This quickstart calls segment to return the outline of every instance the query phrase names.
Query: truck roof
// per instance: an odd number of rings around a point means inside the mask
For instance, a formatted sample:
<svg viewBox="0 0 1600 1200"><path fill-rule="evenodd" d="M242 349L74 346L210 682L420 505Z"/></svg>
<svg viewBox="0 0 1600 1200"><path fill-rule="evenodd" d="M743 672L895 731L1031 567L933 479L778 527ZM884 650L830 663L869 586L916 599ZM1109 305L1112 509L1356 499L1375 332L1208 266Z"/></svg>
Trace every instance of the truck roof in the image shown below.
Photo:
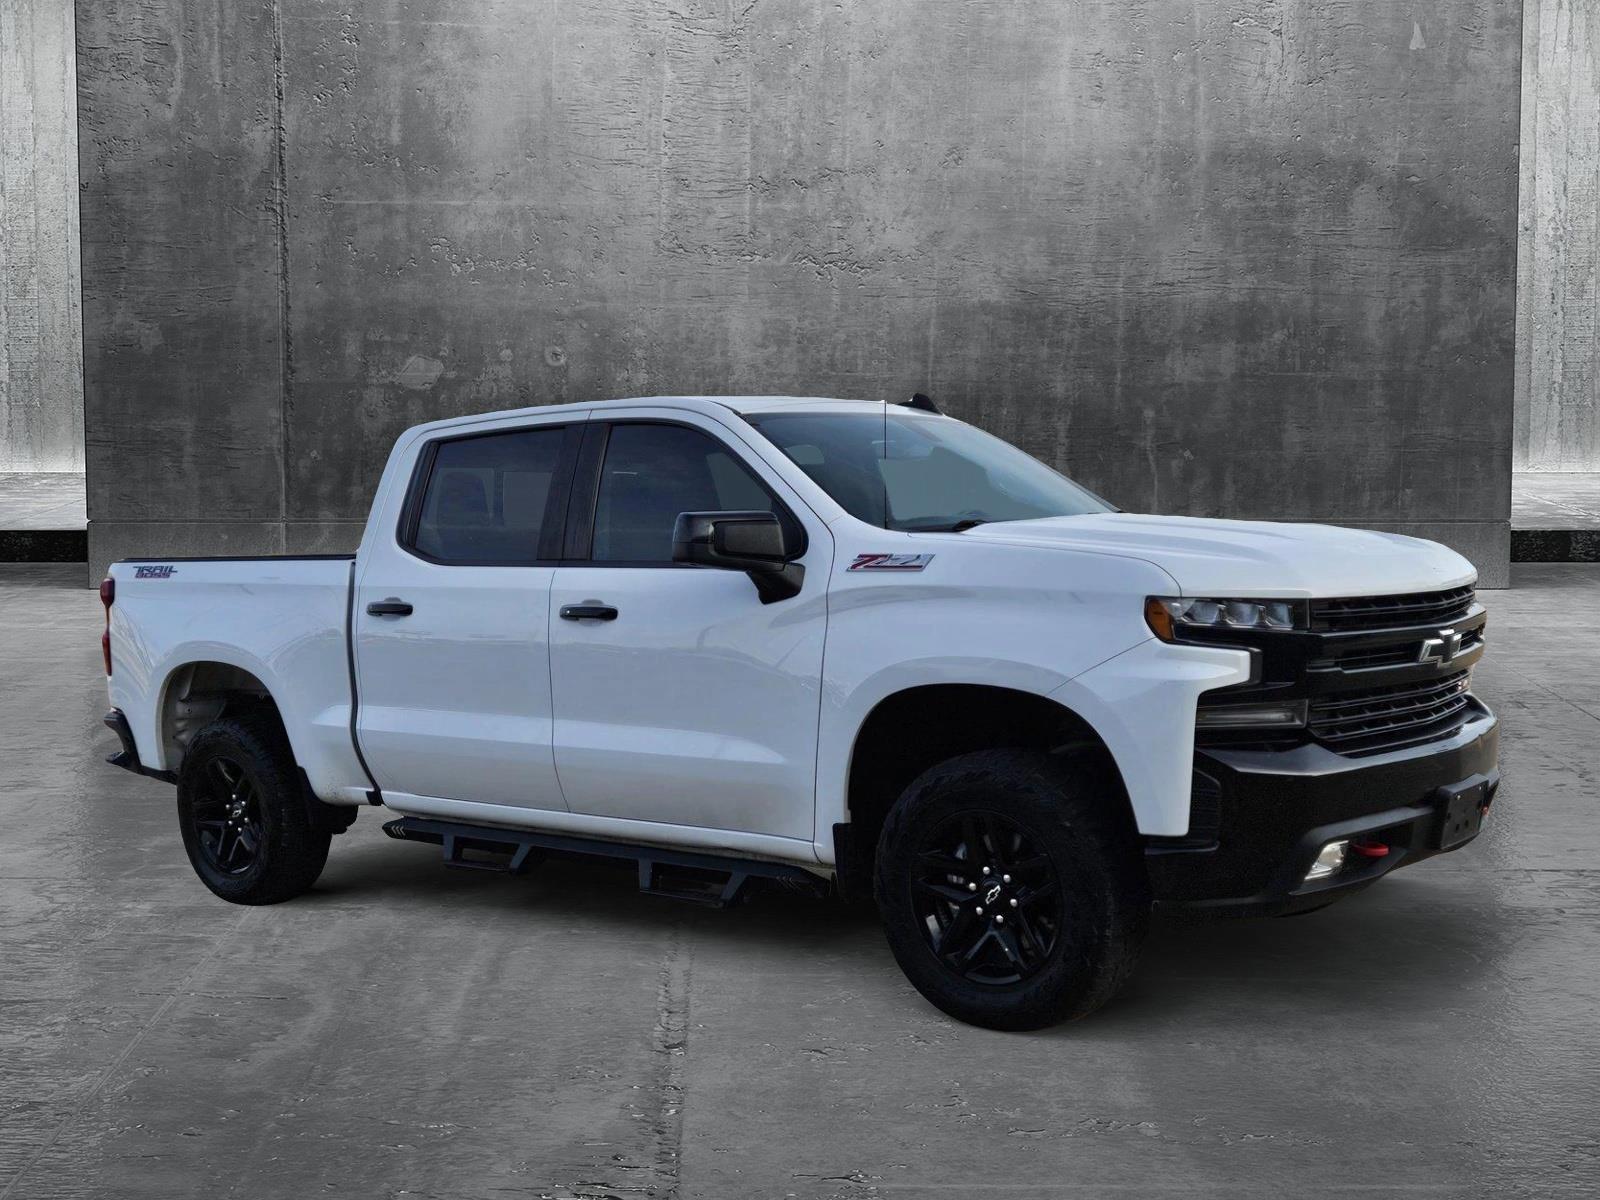
<svg viewBox="0 0 1600 1200"><path fill-rule="evenodd" d="M840 411L849 412L862 411L865 405L877 404L880 400L846 399L821 397L751 396L747 397L704 397L709 401L720 404L741 413L763 413L777 411L813 412L824 411Z"/></svg>
<svg viewBox="0 0 1600 1200"><path fill-rule="evenodd" d="M675 408L712 414L719 410L748 415L776 412L863 412L880 400L842 399L833 397L661 395L594 401L577 401L566 404L535 406L459 416L430 422L414 427L412 431L430 431L465 426L487 421L527 415L541 415L567 408L600 411L622 408L652 407ZM915 409L900 407L898 413L922 415ZM889 403L900 404L901 399L891 399Z"/></svg>
<svg viewBox="0 0 1600 1200"><path fill-rule="evenodd" d="M601 409L650 405L696 409L718 407L744 414L766 413L775 411L814 412L834 411L855 412L864 411L864 406L879 403L878 399L847 399L834 397L773 395L761 396L665 395L593 402L586 406Z"/></svg>

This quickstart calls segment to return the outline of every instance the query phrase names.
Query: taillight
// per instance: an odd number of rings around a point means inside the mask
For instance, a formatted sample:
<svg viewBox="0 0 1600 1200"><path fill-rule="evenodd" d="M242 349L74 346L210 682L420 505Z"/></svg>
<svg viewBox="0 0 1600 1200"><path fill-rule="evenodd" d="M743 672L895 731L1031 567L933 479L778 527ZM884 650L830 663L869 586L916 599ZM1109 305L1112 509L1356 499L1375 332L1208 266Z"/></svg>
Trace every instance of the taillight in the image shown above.
<svg viewBox="0 0 1600 1200"><path fill-rule="evenodd" d="M110 634L111 609L115 599L115 580L107 576L99 586L99 595L105 610L105 628L101 640L105 672L109 678L112 674L112 664Z"/></svg>

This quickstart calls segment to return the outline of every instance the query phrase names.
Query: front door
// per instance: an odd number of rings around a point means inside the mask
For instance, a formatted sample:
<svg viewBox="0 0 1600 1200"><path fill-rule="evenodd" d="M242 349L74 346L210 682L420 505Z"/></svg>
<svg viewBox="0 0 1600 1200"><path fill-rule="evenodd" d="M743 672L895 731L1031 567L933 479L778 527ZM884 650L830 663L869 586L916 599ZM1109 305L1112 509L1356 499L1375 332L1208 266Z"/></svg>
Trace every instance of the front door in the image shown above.
<svg viewBox="0 0 1600 1200"><path fill-rule="evenodd" d="M670 420L625 420L593 425L573 489L574 528L567 561L552 586L550 635L557 768L568 805L576 813L673 825L704 827L812 841L817 727L831 536L778 479L744 459L734 439L707 420L675 412ZM772 510L806 528L806 578L799 596L765 605L744 573L672 563L672 529L680 511ZM606 619L579 614L601 609Z"/></svg>
<svg viewBox="0 0 1600 1200"><path fill-rule="evenodd" d="M404 519L364 552L352 617L359 682L358 742L380 787L387 792L532 809L565 809L554 770L548 640L550 591L561 540L567 482L583 423L508 427L440 440L422 448Z"/></svg>

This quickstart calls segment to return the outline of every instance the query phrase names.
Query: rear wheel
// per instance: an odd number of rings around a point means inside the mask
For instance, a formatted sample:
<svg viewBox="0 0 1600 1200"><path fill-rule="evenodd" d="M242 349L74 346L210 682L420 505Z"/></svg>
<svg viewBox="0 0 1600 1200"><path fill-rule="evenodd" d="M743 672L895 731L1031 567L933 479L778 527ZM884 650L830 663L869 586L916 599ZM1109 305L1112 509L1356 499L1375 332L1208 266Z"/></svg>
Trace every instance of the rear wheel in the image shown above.
<svg viewBox="0 0 1600 1200"><path fill-rule="evenodd" d="M1031 1029L1087 1015L1115 995L1132 973L1146 931L1150 902L1143 864L1114 783L1101 769L1031 751L1003 750L964 755L933 767L912 783L890 813L879 846L874 889L892 951L911 983L935 1006L965 1022L1000 1029Z"/></svg>
<svg viewBox="0 0 1600 1200"><path fill-rule="evenodd" d="M190 743L179 772L177 803L183 843L196 873L213 893L236 904L269 904L289 899L310 888L324 869L331 833L314 825L291 750L276 719L264 712L222 717L203 728Z"/></svg>

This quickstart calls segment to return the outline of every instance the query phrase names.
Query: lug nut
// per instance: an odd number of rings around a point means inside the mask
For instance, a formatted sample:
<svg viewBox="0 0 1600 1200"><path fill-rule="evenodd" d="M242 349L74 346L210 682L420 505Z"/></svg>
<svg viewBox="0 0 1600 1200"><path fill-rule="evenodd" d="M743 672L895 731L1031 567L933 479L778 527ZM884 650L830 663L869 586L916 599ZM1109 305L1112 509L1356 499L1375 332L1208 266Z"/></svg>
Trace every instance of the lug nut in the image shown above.
<svg viewBox="0 0 1600 1200"><path fill-rule="evenodd" d="M1018 907L1018 900L1014 898L1009 901L1010 907L1014 908Z"/></svg>
<svg viewBox="0 0 1600 1200"><path fill-rule="evenodd" d="M974 882L969 882L967 886L970 893L971 892L975 892L977 889L977 884Z"/></svg>
<svg viewBox="0 0 1600 1200"><path fill-rule="evenodd" d="M1011 883L1011 876L1008 874L1002 874L1002 882L1007 883Z"/></svg>
<svg viewBox="0 0 1600 1200"><path fill-rule="evenodd" d="M991 868L985 865L982 869L982 874L988 876L991 872Z"/></svg>
<svg viewBox="0 0 1600 1200"><path fill-rule="evenodd" d="M976 915L980 916L984 915L984 909L980 906L976 908Z"/></svg>
<svg viewBox="0 0 1600 1200"><path fill-rule="evenodd" d="M995 920L996 924L1000 925L1004 925L1005 920L1003 915L996 915Z"/></svg>

